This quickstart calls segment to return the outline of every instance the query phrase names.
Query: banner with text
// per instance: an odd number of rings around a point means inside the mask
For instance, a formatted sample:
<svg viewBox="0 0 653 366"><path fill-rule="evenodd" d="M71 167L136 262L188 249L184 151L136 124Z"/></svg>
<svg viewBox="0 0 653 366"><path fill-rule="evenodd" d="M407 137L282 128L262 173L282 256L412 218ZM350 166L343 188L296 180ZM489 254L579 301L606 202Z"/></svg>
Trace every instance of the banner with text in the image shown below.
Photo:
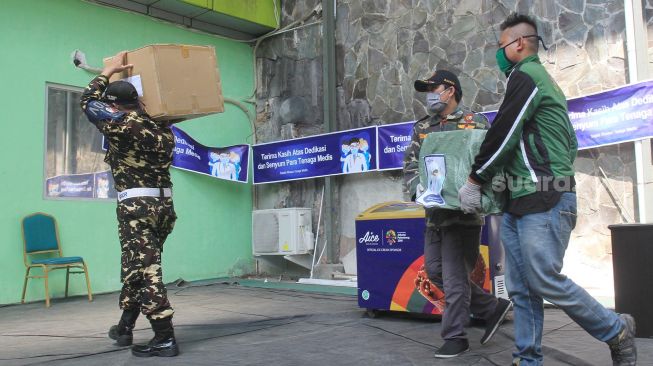
<svg viewBox="0 0 653 366"><path fill-rule="evenodd" d="M247 184L248 177L249 145L237 145L225 147L208 147L200 144L182 130L174 126L172 128L175 140L175 145L173 157L173 167L180 169L190 171L214 177L220 179L228 180Z"/></svg>
<svg viewBox="0 0 653 366"><path fill-rule="evenodd" d="M182 130L175 126L172 126L172 130L175 140L175 147L173 151L173 161L172 166L176 168L206 175L221 179L244 183L248 183L249 145L237 145L226 147L209 147L199 144L195 140ZM108 141L103 135L102 142L102 147L104 151L108 150Z"/></svg>
<svg viewBox="0 0 653 366"><path fill-rule="evenodd" d="M343 174L349 174L377 170L376 147L377 138L376 127L369 127L314 136L257 145L253 145L254 184L259 184L295 180Z"/></svg>
<svg viewBox="0 0 653 366"><path fill-rule="evenodd" d="M368 171L402 169L404 154L410 143L414 121L410 121L355 130L348 130L335 133L253 146L254 162L254 183L258 184ZM591 95L568 100L569 116L577 137L580 149L584 149L653 137L653 81L647 81ZM497 114L497 110L480 112L492 123ZM352 150L365 157L366 164L350 154ZM352 149L351 140L356 146Z"/></svg>
<svg viewBox="0 0 653 366"><path fill-rule="evenodd" d="M653 137L653 81L647 81L591 95L568 100L569 116L577 136L579 149L583 149L643 139Z"/></svg>
<svg viewBox="0 0 653 366"><path fill-rule="evenodd" d="M112 176L109 171L104 171L100 172L79 174L63 175L52 177L46 179L46 191L45 193L47 197L65 197L88 198L116 198L117 194L115 190Z"/></svg>
<svg viewBox="0 0 653 366"><path fill-rule="evenodd" d="M653 81L646 81L582 97L568 99L568 109L569 117L577 137L579 150L644 139L653 137ZM482 112L492 123L497 114L497 111Z"/></svg>
<svg viewBox="0 0 653 366"><path fill-rule="evenodd" d="M386 170L399 169L403 168L403 162L404 154L411 142L412 129L415 121L407 122L388 125L378 126L378 170Z"/></svg>

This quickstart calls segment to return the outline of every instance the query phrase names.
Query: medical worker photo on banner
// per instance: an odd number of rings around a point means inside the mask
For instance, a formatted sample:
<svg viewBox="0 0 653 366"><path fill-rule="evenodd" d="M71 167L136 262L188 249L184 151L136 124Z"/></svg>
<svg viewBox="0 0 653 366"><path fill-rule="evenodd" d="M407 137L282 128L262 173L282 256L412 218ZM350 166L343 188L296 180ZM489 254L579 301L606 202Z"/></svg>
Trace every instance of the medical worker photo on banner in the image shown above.
<svg viewBox="0 0 653 366"><path fill-rule="evenodd" d="M101 172L95 173L94 177L95 183L94 185L95 189L95 198L117 198L117 193L115 189L114 184L113 178L110 171Z"/></svg>
<svg viewBox="0 0 653 366"><path fill-rule="evenodd" d="M60 191L60 184L59 179L55 178L48 178L47 181L47 188L46 195L49 197L59 197L61 192Z"/></svg>
<svg viewBox="0 0 653 366"><path fill-rule="evenodd" d="M237 180L241 171L241 156L235 151L231 151L228 149L210 149L208 156L209 160L208 164L208 168L210 175L221 179L232 180Z"/></svg>
<svg viewBox="0 0 653 366"><path fill-rule="evenodd" d="M340 160L343 173L355 173L368 171L371 167L371 159L373 158L369 148L370 136L366 133L360 133L353 135L346 135L340 138L341 156Z"/></svg>

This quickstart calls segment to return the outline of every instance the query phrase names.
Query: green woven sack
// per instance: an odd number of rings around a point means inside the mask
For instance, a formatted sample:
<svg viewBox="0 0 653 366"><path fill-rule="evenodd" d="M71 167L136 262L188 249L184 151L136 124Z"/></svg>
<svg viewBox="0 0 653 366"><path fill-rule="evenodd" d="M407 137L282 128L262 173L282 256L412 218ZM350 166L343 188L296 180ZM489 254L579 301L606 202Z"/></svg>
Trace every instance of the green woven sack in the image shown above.
<svg viewBox="0 0 653 366"><path fill-rule="evenodd" d="M479 151L487 130L475 129L469 129L429 133L421 145L419 161L420 183L428 192L419 197L418 201L430 203L436 209L460 210L460 202L458 198L458 191L468 178L474 158ZM481 214L485 215L501 213L505 202L506 192L495 192L492 188L492 183L488 182L482 186L481 204L482 208ZM427 169L430 173L431 179L427 179Z"/></svg>

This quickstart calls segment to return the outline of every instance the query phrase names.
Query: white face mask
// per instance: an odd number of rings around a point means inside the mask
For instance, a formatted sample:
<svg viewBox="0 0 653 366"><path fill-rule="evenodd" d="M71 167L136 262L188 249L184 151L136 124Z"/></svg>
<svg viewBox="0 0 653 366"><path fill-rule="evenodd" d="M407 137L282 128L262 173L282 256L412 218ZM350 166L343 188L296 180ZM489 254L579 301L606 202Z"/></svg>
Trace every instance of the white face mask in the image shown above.
<svg viewBox="0 0 653 366"><path fill-rule="evenodd" d="M426 99L427 99L426 105L427 111L431 116L435 116L440 114L446 107L449 103L441 100L441 94L448 90L448 88L443 91L439 93L431 92L427 93Z"/></svg>

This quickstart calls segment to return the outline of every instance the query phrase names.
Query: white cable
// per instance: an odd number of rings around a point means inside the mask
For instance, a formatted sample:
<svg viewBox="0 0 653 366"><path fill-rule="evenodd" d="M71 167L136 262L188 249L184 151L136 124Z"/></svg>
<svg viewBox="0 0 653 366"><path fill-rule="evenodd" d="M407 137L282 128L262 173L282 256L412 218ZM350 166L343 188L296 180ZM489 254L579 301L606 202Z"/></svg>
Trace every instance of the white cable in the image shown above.
<svg viewBox="0 0 653 366"><path fill-rule="evenodd" d="M252 51L254 74L254 81L255 81L253 90L248 99L244 101L254 104L256 103L256 92L258 88L258 80L256 76L256 70L257 50L260 44L264 39L283 33L293 30L297 29L314 24L318 24L322 22L316 22L304 25L303 23L310 18L315 15L320 15L322 10L320 2L315 8L304 17L289 24L283 27L252 40L256 42Z"/></svg>
<svg viewBox="0 0 653 366"><path fill-rule="evenodd" d="M310 275L311 280L313 278L313 274L315 263L315 255L317 251L318 245L319 232L321 220L322 208L323 203L325 186L323 186L320 203L316 233L316 235L314 245L314 249L311 268Z"/></svg>
<svg viewBox="0 0 653 366"><path fill-rule="evenodd" d="M320 263L322 256L323 255L328 243L325 239L325 242L319 257L318 258L317 262L315 263ZM323 193L324 195L324 186L323 188ZM321 196L323 197L323 195Z"/></svg>

